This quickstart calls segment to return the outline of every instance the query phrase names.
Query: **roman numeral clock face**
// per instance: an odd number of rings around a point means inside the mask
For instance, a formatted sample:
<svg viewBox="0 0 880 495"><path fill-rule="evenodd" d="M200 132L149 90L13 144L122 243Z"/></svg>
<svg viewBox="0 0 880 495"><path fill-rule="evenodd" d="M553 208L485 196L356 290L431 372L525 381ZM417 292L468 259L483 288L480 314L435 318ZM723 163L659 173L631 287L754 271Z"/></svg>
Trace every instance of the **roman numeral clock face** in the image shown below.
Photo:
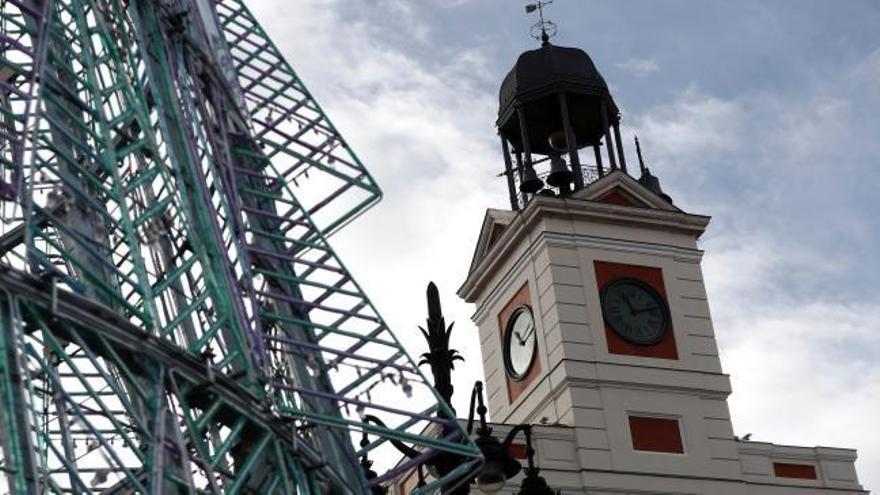
<svg viewBox="0 0 880 495"><path fill-rule="evenodd" d="M602 291L601 300L603 316L607 325L618 335L630 343L641 345L652 345L658 343L666 335L669 325L669 314L668 307L663 297L647 284L639 280L631 278L621 278L608 283Z"/></svg>

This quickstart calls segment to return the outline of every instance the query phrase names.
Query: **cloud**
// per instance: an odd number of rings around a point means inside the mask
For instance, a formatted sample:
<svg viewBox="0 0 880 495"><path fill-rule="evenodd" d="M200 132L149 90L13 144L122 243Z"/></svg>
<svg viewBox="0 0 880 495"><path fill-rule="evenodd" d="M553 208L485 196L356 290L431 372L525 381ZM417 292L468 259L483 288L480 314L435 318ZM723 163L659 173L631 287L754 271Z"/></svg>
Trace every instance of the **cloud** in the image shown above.
<svg viewBox="0 0 880 495"><path fill-rule="evenodd" d="M434 0L434 3L444 8L448 8L457 7L473 2L475 0Z"/></svg>
<svg viewBox="0 0 880 495"><path fill-rule="evenodd" d="M851 72L853 77L877 84L880 83L880 46L866 56L861 62L857 64Z"/></svg>
<svg viewBox="0 0 880 495"><path fill-rule="evenodd" d="M729 401L735 429L738 435L754 433L753 439L784 444L859 447L858 467L864 484L871 479L871 467L880 464L880 437L869 435L855 425L869 425L880 406L880 371L875 364L880 348L880 297L874 296L849 302L830 302L822 298L802 299L792 297L782 273L795 270L815 274L817 266L810 253L780 252L770 238L739 246L722 239L709 247L704 268L724 370L731 375L734 392Z"/></svg>
<svg viewBox="0 0 880 495"><path fill-rule="evenodd" d="M742 105L736 101L705 94L695 87L691 86L679 93L671 103L658 105L636 115L633 127L643 141L649 142L653 152L674 162L690 164L695 159L704 158L708 155L737 149L741 143L745 113Z"/></svg>
<svg viewBox="0 0 880 495"><path fill-rule="evenodd" d="M639 59L635 58L623 62L617 63L616 66L626 71L630 74L637 77L645 77L655 73L659 72L660 68L656 58Z"/></svg>

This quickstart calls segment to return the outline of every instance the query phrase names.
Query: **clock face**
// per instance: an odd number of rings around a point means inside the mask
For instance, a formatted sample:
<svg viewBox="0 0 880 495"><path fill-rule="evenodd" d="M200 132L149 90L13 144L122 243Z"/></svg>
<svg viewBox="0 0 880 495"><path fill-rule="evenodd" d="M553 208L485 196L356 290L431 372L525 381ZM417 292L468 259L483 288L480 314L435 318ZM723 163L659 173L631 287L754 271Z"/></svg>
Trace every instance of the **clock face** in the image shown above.
<svg viewBox="0 0 880 495"><path fill-rule="evenodd" d="M664 298L651 287L642 281L631 278L621 278L608 283L601 293L601 301L604 320L615 333L629 342L640 345L652 345L657 343L666 335L669 325L669 311Z"/></svg>
<svg viewBox="0 0 880 495"><path fill-rule="evenodd" d="M507 374L514 380L521 380L525 378L531 368L534 358L536 346L536 335L534 321L531 309L527 306L521 306L513 312L508 321L504 335L503 350L504 361Z"/></svg>

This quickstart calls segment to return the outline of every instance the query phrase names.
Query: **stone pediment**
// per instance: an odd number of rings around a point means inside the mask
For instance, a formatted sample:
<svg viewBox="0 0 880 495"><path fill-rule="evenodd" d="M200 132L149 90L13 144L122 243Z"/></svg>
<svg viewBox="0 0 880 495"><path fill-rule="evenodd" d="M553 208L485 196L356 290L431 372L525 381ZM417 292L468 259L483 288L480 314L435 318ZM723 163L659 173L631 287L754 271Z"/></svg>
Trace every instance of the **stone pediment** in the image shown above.
<svg viewBox="0 0 880 495"><path fill-rule="evenodd" d="M612 171L602 178L591 183L581 190L574 193L571 198L611 204L677 212L682 211L665 199L651 191L634 178L618 169Z"/></svg>
<svg viewBox="0 0 880 495"><path fill-rule="evenodd" d="M541 222L550 221L565 235L569 235L571 227L566 222L592 222L605 225L624 225L672 235L684 234L699 239L709 222L709 217L686 213L635 179L616 169L604 177L567 197L533 197L522 211L488 209L484 219L465 282L459 290L459 295L467 301L474 297L486 281L486 277L510 256L513 249L527 237L535 234L534 228L546 229L548 224L540 226ZM560 225L558 219L566 219Z"/></svg>
<svg viewBox="0 0 880 495"><path fill-rule="evenodd" d="M469 274L501 236L516 216L516 212L507 210L492 209L488 209L483 222L469 270Z"/></svg>

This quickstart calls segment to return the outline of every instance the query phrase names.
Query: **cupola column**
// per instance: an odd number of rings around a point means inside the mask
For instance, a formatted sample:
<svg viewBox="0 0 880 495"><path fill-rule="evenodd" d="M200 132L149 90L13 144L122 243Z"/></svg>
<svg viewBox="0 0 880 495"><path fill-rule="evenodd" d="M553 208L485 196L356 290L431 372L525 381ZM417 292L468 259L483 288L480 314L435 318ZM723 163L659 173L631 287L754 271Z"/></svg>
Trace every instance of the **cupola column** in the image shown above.
<svg viewBox="0 0 880 495"><path fill-rule="evenodd" d="M604 99L602 99L600 105L600 116L602 124L602 129L604 129L605 142L606 146L609 163L612 170L617 169L617 163L615 159L610 129L610 124L608 118L607 105Z"/></svg>
<svg viewBox="0 0 880 495"><path fill-rule="evenodd" d="M522 106L516 109L521 133L522 145L522 149L525 159L525 167L533 167L531 145L528 132L528 122L526 117L525 110Z"/></svg>
<svg viewBox="0 0 880 495"><path fill-rule="evenodd" d="M599 140L593 144L593 148L595 157L596 164L598 172L599 178L603 178L605 174L601 155L600 146L601 146Z"/></svg>
<svg viewBox="0 0 880 495"><path fill-rule="evenodd" d="M620 131L619 127L620 119L620 115L618 114L613 123L613 128L617 151L617 154L621 170L625 173L627 173L627 167L625 159Z"/></svg>
<svg viewBox="0 0 880 495"><path fill-rule="evenodd" d="M583 171L580 164L576 139L570 116L567 96L564 92L559 94L560 107L563 126L571 168L574 175L575 190L583 189L584 185Z"/></svg>
<svg viewBox="0 0 880 495"><path fill-rule="evenodd" d="M519 173L522 177L520 166L515 172L514 170L510 155L511 155L507 140L503 137L501 137L502 151L504 156L505 170L511 206L517 212L520 208L517 191L516 190L514 173Z"/></svg>

